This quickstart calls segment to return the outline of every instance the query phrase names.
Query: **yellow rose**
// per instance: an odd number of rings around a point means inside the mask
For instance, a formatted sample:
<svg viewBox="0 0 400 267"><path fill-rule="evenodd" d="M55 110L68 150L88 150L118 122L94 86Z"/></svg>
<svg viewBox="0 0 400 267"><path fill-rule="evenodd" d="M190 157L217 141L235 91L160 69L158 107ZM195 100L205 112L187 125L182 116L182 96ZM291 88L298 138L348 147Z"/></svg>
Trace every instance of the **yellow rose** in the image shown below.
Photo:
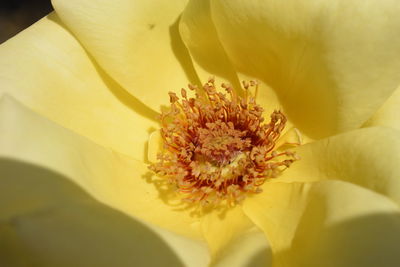
<svg viewBox="0 0 400 267"><path fill-rule="evenodd" d="M399 266L400 216L399 210L400 198L400 123L399 116L400 92L397 88L400 80L400 7L395 0L303 1L241 0L151 1L53 0L56 11L0 46L0 154L2 158L0 184L0 265L11 266L287 266ZM266 116L279 107L287 116L289 127L300 129L305 144L295 149L301 158L277 178L264 184L262 193L249 195L243 202L223 214L211 212L200 217L167 204L169 192L160 193L147 176L147 141L150 134L160 127L155 117L168 102L167 92L179 90L188 83L200 84L214 74L218 82L228 82L238 89L242 80L257 79L260 83L257 101L265 110Z"/></svg>

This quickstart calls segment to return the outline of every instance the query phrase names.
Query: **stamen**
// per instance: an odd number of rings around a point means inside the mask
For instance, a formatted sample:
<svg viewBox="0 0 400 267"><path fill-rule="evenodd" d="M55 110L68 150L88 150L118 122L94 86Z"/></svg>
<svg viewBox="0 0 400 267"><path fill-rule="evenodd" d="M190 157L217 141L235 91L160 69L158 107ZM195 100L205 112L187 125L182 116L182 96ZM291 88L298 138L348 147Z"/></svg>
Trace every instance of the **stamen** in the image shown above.
<svg viewBox="0 0 400 267"><path fill-rule="evenodd" d="M214 78L210 78L203 87L204 95L198 93L199 89L193 85L188 86L189 90L196 92L194 97L189 98L186 89L181 89L182 100L175 93L169 92L171 106L170 110L162 113L160 117L162 125L161 134L164 144L164 150L158 156L158 162L151 164L149 168L175 185L186 201L200 203L204 205L218 205L224 202L230 205L234 205L242 201L249 194L262 192L261 185L268 179L276 178L298 158L295 153L288 151L274 151L275 145L281 134L287 121L285 116L279 111L274 111L270 116L270 122L265 125L263 115L263 108L256 103L256 99L258 92L258 85L257 81L243 82L245 93L243 98L237 95L231 86L227 84L220 85L229 95L217 91ZM250 94L250 89L254 89L254 97Z"/></svg>

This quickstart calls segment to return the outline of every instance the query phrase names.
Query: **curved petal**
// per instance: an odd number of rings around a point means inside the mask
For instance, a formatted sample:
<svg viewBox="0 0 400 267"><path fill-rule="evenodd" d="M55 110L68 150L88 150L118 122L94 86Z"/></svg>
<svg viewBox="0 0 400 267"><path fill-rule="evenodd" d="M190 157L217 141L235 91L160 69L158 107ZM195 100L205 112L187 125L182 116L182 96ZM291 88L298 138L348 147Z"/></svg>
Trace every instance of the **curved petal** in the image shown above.
<svg viewBox="0 0 400 267"><path fill-rule="evenodd" d="M227 247L225 247L221 254L209 265L212 267L224 267L228 266L233 267L268 267L272 266L272 256L270 247L268 242L264 233L257 228L251 231L246 232L236 239L231 241Z"/></svg>
<svg viewBox="0 0 400 267"><path fill-rule="evenodd" d="M179 35L178 26L179 17L186 4L186 0L169 1L165 0L137 1L125 0L111 1L97 0L91 1L69 0L53 0L52 2L58 15L105 71L127 90L147 105L158 111L161 104L169 104L167 92L171 90L178 90L189 82L198 83L198 79L196 75L189 55Z"/></svg>
<svg viewBox="0 0 400 267"><path fill-rule="evenodd" d="M400 88L399 86L396 90L379 109L364 125L364 127L377 126L381 126L390 127L395 129L400 130Z"/></svg>
<svg viewBox="0 0 400 267"><path fill-rule="evenodd" d="M266 191L246 200L243 207L245 212L265 233L270 241L274 254L274 266L296 266L300 267L305 266L349 267L358 266L398 266L400 262L397 245L400 240L400 212L397 206L385 197L363 188L341 181L324 181L313 183L269 183Z"/></svg>
<svg viewBox="0 0 400 267"><path fill-rule="evenodd" d="M187 5L182 15L179 27L182 38L193 59L196 70L202 81L206 81L210 75L216 76L217 83L226 82L232 84L239 94L242 94L242 81L247 81L254 80L254 77L247 76L242 73L237 73L226 53L222 45L215 27L211 12L210 0L191 0ZM257 101L265 110L265 115L268 116L276 109L282 108L274 92L262 81L258 81L259 85L259 89L257 97Z"/></svg>
<svg viewBox="0 0 400 267"><path fill-rule="evenodd" d="M301 159L295 162L291 167L284 171L282 176L276 179L277 182L305 182L331 179L342 180L356 184L387 196L400 205L400 170L399 166L400 158L400 132L389 128L384 128L376 127L374 128L365 128L353 131L343 134L298 147L296 150Z"/></svg>
<svg viewBox="0 0 400 267"><path fill-rule="evenodd" d="M80 188L58 173L34 165L12 160L0 159L0 199L1 203L0 208L0 266L41 266L45 267L56 266L105 266L183 266L183 263L168 244L164 242L162 236L140 222L100 203L92 198ZM157 250L157 257L148 256Z"/></svg>
<svg viewBox="0 0 400 267"><path fill-rule="evenodd" d="M55 14L51 14L10 40L0 46L0 95L5 92L16 98L37 112L101 145L134 157L138 159L143 159L145 154L145 143L148 137L148 131L154 128L157 124L153 121L157 114L142 104L127 93L94 64L85 51L71 34L60 24L59 20Z"/></svg>
<svg viewBox="0 0 400 267"><path fill-rule="evenodd" d="M161 193L146 179L148 172L145 164L113 151L99 146L73 133L38 115L19 104L10 97L4 97L0 106L0 155L7 158L16 159L38 165L58 172L83 188L96 199L124 213L190 238L201 239L200 224L197 218L190 216L188 212L176 210L163 202Z"/></svg>
<svg viewBox="0 0 400 267"><path fill-rule="evenodd" d="M216 266L227 257L227 254L232 247L234 242L238 242L238 240L243 239L254 229L254 225L243 212L241 206L237 206L222 211L218 210L213 210L205 214L202 218L201 226L203 235L208 244L211 256L211 265ZM242 252L241 254L240 261L250 260L255 252L251 248L247 254ZM249 243L248 245L254 249L260 249L257 245L257 243L253 244Z"/></svg>
<svg viewBox="0 0 400 267"><path fill-rule="evenodd" d="M400 49L400 39L397 34L400 30L399 6L397 0L381 1L366 1L358 0L344 1L276 1L272 0L266 1L217 0L211 2L211 13L219 37L228 56L238 71L262 80L273 88L290 119L303 133L315 139L324 137L361 126L384 102L391 94L400 82L400 60L398 56Z"/></svg>
<svg viewBox="0 0 400 267"><path fill-rule="evenodd" d="M203 83L207 81L211 75L216 76L218 82L228 81L231 84L236 88L241 88L238 78L235 71L222 46L219 39L211 17L209 0L190 0L185 8L180 21L179 28L181 36L193 59L195 67Z"/></svg>

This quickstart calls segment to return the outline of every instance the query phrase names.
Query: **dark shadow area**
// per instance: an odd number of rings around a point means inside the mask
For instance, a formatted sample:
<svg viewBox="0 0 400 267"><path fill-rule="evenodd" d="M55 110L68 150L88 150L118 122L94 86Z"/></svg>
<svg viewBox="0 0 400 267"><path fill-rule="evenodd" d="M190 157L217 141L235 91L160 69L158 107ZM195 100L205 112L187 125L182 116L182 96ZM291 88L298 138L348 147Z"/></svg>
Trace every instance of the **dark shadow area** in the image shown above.
<svg viewBox="0 0 400 267"><path fill-rule="evenodd" d="M49 13L53 10L50 0L2 0L0 3L0 43L1 43L12 37L35 22Z"/></svg>
<svg viewBox="0 0 400 267"><path fill-rule="evenodd" d="M182 262L159 236L143 224L124 214L102 204L90 196L79 187L58 173L26 163L2 158L0 162L0 266L14 267L19 266L105 266L182 266Z"/></svg>
<svg viewBox="0 0 400 267"><path fill-rule="evenodd" d="M343 266L366 267L396 267L400 266L400 255L399 251L400 235L400 214L381 213L367 216L350 219L329 227L314 228L313 225L307 225L308 229L314 229L313 233L307 237L301 233L305 226L300 226L297 232L290 251L282 252L277 257L285 259L292 264L293 267L334 267Z"/></svg>

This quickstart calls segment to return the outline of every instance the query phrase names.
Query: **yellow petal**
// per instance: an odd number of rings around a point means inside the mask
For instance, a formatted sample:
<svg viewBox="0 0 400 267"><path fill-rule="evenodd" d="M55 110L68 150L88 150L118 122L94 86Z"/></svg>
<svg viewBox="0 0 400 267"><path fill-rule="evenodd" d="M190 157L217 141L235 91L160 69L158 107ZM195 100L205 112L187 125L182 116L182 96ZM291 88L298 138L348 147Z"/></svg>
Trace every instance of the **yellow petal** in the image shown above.
<svg viewBox="0 0 400 267"><path fill-rule="evenodd" d="M286 133L281 136L277 141L275 147L279 150L285 150L288 148L290 148L298 146L302 144L303 144L303 140L302 136L300 132L297 128L289 128Z"/></svg>
<svg viewBox="0 0 400 267"><path fill-rule="evenodd" d="M51 14L15 37L0 46L0 95L6 92L42 115L88 138L101 145L134 157L138 159L143 159L145 154L145 144L150 130L155 128L157 124L154 120L156 113L145 106L126 92L96 66L74 37L60 24L59 20L55 14Z"/></svg>
<svg viewBox="0 0 400 267"><path fill-rule="evenodd" d="M364 127L377 126L381 126L390 127L395 129L400 130L400 86L395 91L379 109L364 125Z"/></svg>
<svg viewBox="0 0 400 267"><path fill-rule="evenodd" d="M181 36L193 59L196 70L202 82L206 82L211 75L216 76L217 83L228 82L234 86L234 88L241 88L237 75L221 44L215 28L211 18L210 4L208 0L191 0L188 3L181 17L179 28Z"/></svg>
<svg viewBox="0 0 400 267"><path fill-rule="evenodd" d="M245 266L252 267L268 267L272 266L272 255L270 247L268 242L264 233L257 228L254 227L254 230L248 231L244 234L243 234L238 238L230 242L227 247L225 247L219 257L214 259L210 266L215 267L241 267Z"/></svg>
<svg viewBox="0 0 400 267"><path fill-rule="evenodd" d="M400 212L397 206L385 197L363 188L341 181L324 181L313 183L270 183L264 192L246 200L243 207L245 212L266 234L271 244L274 255L273 261L275 266L296 267L322 266L326 267L383 266L400 266L400 260L397 245L400 240Z"/></svg>
<svg viewBox="0 0 400 267"><path fill-rule="evenodd" d="M243 73L237 73L226 53L224 48L221 43L212 18L212 12L209 0L190 0L182 15L179 27L182 38L189 51L194 63L195 68L202 81L206 81L210 75L215 76L217 83L228 82L236 88L239 94L243 94L241 81L247 81L254 80L254 77L244 75ZM257 101L265 110L264 114L268 117L275 109L282 109L281 105L272 91L266 89L267 85L259 80L259 91L257 95Z"/></svg>
<svg viewBox="0 0 400 267"><path fill-rule="evenodd" d="M236 206L225 211L213 210L203 216L201 224L202 228L202 233L208 244L211 256L211 266L217 266L223 262L228 261L230 257L229 254L235 247L235 243L239 243L243 239L255 232L254 225L243 212L241 206ZM264 240L264 245L261 245L259 239L255 239L254 245L250 241L247 245L251 247L246 253L242 252L237 263L250 260L256 251L266 247L267 245L266 240Z"/></svg>
<svg viewBox="0 0 400 267"><path fill-rule="evenodd" d="M342 2L337 0L329 1L242 1L238 0L226 1L211 1L211 13L218 35L227 54L236 69L241 73L260 79L273 88L289 118L299 130L314 139L328 136L335 133L359 127L383 104L400 82L400 60L398 53L400 46L400 38L393 38L400 29L400 7L396 1L370 1L354 0Z"/></svg>
<svg viewBox="0 0 400 267"><path fill-rule="evenodd" d="M31 163L53 170L63 175L81 187L96 199L128 215L190 238L199 239L201 235L199 223L197 218L190 216L188 212L178 210L166 204L162 199L167 192L160 192L153 184L148 181L148 170L145 164L106 148L101 147L78 135L61 127L29 110L8 97L4 97L0 106L0 138L1 142L0 151L1 156Z"/></svg>
<svg viewBox="0 0 400 267"><path fill-rule="evenodd" d="M183 266L183 262L159 234L137 220L102 204L91 197L67 178L60 174L44 168L14 160L1 158L0 163L1 176L0 181L0 241L0 266L66 266L178 266ZM151 256L156 251L157 257Z"/></svg>
<svg viewBox="0 0 400 267"><path fill-rule="evenodd" d="M129 0L108 1L100 0L87 1L73 0L52 0L54 7L58 15L105 71L128 91L150 107L159 110L161 104L168 104L167 92L171 90L179 90L190 82L197 83L197 78L189 55L179 35L178 25L179 17L186 4L186 0L133 1Z"/></svg>
<svg viewBox="0 0 400 267"><path fill-rule="evenodd" d="M389 128L374 127L361 129L335 136L299 147L295 150L301 159L295 162L291 167L284 171L282 176L276 179L277 182L287 182L300 181L304 182L331 179L343 180L349 182L365 187L389 197L400 205L400 182L399 178L400 172L399 164L400 160L400 132Z"/></svg>

